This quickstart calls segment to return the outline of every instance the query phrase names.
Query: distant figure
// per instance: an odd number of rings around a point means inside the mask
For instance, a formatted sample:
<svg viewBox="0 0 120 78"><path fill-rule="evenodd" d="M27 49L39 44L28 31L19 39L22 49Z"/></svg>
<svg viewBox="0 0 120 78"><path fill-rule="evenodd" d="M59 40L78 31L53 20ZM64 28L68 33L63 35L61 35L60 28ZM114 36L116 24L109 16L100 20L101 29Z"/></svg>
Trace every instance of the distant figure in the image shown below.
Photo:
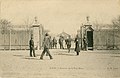
<svg viewBox="0 0 120 78"><path fill-rule="evenodd" d="M49 55L50 59L53 59L51 55L49 50L50 46L50 37L47 32L45 35L45 37L43 41L43 45L44 49L40 57L40 59L43 59L43 57L45 53Z"/></svg>
<svg viewBox="0 0 120 78"><path fill-rule="evenodd" d="M30 52L30 57L32 57L32 52L33 50L33 55L35 58L35 51L33 38L32 36L29 42Z"/></svg>
<svg viewBox="0 0 120 78"><path fill-rule="evenodd" d="M85 35L83 39L83 45L84 43L83 47L84 45L83 50L87 51L88 40L87 39Z"/></svg>
<svg viewBox="0 0 120 78"><path fill-rule="evenodd" d="M50 49L52 49L53 45L53 43L50 35Z"/></svg>
<svg viewBox="0 0 120 78"><path fill-rule="evenodd" d="M57 41L54 36L53 41L53 48L57 48Z"/></svg>
<svg viewBox="0 0 120 78"><path fill-rule="evenodd" d="M65 39L65 45L67 48L67 40L69 39Z"/></svg>
<svg viewBox="0 0 120 78"><path fill-rule="evenodd" d="M80 49L80 37L79 39L78 34L75 39L75 50L77 54L78 55L79 55Z"/></svg>
<svg viewBox="0 0 120 78"><path fill-rule="evenodd" d="M71 44L71 42L72 40L70 35L69 37L66 41L68 52L70 52Z"/></svg>
<svg viewBox="0 0 120 78"><path fill-rule="evenodd" d="M60 36L59 41L60 49L64 49L63 44L63 38L64 37Z"/></svg>

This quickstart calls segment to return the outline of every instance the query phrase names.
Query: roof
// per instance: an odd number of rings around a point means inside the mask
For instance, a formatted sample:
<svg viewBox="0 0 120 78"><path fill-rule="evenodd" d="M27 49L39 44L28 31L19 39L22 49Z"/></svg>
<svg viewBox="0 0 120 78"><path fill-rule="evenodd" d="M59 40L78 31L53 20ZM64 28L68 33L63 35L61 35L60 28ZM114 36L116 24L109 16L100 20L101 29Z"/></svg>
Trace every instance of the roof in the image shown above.
<svg viewBox="0 0 120 78"><path fill-rule="evenodd" d="M90 26L85 30L90 31L94 31L94 29Z"/></svg>
<svg viewBox="0 0 120 78"><path fill-rule="evenodd" d="M61 36L66 37L71 36L65 32L63 32L59 34L56 36Z"/></svg>

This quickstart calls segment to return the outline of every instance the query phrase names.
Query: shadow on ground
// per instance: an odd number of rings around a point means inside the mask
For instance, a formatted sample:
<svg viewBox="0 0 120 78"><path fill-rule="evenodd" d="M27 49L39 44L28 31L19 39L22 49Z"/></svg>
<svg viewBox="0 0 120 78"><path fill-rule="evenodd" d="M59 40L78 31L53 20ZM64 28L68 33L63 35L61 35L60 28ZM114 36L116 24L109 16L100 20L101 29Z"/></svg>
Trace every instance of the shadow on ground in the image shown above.
<svg viewBox="0 0 120 78"><path fill-rule="evenodd" d="M41 60L35 57L25 57L21 59L23 59L34 60Z"/></svg>
<svg viewBox="0 0 120 78"><path fill-rule="evenodd" d="M12 55L18 57L23 57L23 55Z"/></svg>
<svg viewBox="0 0 120 78"><path fill-rule="evenodd" d="M72 54L67 53L69 54L63 53L65 54L61 53L56 54L54 55L61 55L70 56L74 56L76 55Z"/></svg>
<svg viewBox="0 0 120 78"><path fill-rule="evenodd" d="M116 57L120 58L120 56L110 56L112 57Z"/></svg>

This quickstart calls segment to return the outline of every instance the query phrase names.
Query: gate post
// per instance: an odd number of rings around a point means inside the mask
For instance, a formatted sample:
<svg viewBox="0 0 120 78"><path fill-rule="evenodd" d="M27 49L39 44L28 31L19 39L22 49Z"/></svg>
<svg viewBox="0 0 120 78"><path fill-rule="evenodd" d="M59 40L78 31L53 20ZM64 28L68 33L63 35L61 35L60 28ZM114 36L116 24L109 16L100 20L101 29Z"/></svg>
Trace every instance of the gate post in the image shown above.
<svg viewBox="0 0 120 78"><path fill-rule="evenodd" d="M33 29L33 37L35 48L35 49L39 50L40 45L39 44L39 28L40 26L37 22L37 17L35 17L35 23L32 25Z"/></svg>
<svg viewBox="0 0 120 78"><path fill-rule="evenodd" d="M87 50L93 50L93 32L94 31L91 24L90 24L90 22L89 22L89 16L86 17L87 20L87 23L84 26L85 27L84 34L83 34L83 39L85 36L87 39L86 39L87 40L87 44L84 43L84 46L86 46L87 45L86 49L87 48ZM85 48L85 47L84 48Z"/></svg>

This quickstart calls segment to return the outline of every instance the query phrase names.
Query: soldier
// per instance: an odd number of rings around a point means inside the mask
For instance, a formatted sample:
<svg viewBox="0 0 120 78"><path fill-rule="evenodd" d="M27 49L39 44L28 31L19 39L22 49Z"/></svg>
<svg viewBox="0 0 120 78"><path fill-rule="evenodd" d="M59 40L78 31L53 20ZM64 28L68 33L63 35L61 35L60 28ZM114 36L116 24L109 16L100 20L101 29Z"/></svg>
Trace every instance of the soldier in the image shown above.
<svg viewBox="0 0 120 78"><path fill-rule="evenodd" d="M77 54L78 55L79 55L80 49L80 39L78 35L77 35L75 39L75 50Z"/></svg>
<svg viewBox="0 0 120 78"><path fill-rule="evenodd" d="M87 51L87 47L88 43L86 36L84 36L83 40L84 46L83 50Z"/></svg>
<svg viewBox="0 0 120 78"><path fill-rule="evenodd" d="M50 35L50 49L52 49L53 45L53 43Z"/></svg>
<svg viewBox="0 0 120 78"><path fill-rule="evenodd" d="M63 37L61 35L59 39L60 49L64 49L63 44Z"/></svg>
<svg viewBox="0 0 120 78"><path fill-rule="evenodd" d="M53 41L53 49L54 47L57 48L57 41L54 36Z"/></svg>
<svg viewBox="0 0 120 78"><path fill-rule="evenodd" d="M67 40L69 39L65 39L65 45L68 49L67 44Z"/></svg>
<svg viewBox="0 0 120 78"><path fill-rule="evenodd" d="M50 46L50 35L49 37L48 33L46 33L45 36L43 43L44 50L43 51L40 57L40 59L43 59L43 57L45 53L49 55L50 59L53 59L51 55L49 50Z"/></svg>
<svg viewBox="0 0 120 78"><path fill-rule="evenodd" d="M33 38L32 36L29 42L30 52L30 57L32 57L32 52L33 50L33 55L35 58L35 51Z"/></svg>
<svg viewBox="0 0 120 78"><path fill-rule="evenodd" d="M70 52L71 44L71 42L72 40L70 36L69 37L66 41L68 52Z"/></svg>

